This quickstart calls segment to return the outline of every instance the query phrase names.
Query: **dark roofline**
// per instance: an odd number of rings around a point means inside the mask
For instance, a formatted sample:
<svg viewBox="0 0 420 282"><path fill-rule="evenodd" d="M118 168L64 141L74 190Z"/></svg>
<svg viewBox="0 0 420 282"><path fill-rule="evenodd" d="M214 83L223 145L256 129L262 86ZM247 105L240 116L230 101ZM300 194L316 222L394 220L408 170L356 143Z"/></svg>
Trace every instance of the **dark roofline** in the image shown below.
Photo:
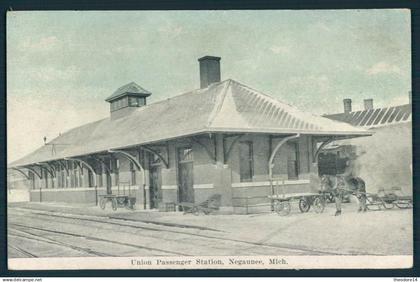
<svg viewBox="0 0 420 282"><path fill-rule="evenodd" d="M322 116L334 120L347 123L353 126L360 127L372 127L385 126L391 124L402 123L411 121L410 117L412 114L412 108L410 103L407 104L378 108L356 111L345 113L327 114Z"/></svg>
<svg viewBox="0 0 420 282"><path fill-rule="evenodd" d="M116 96L107 98L105 101L107 102L111 102L120 98L124 96L128 96L143 97L148 97L152 94L151 93L145 94L147 93L137 93L129 92L125 92Z"/></svg>
<svg viewBox="0 0 420 282"><path fill-rule="evenodd" d="M123 96L128 95L140 97L147 97L153 94L149 91L145 89L133 81L120 87L111 95L107 98L106 97L105 101L110 102ZM135 88L137 92L129 92L130 89L127 89L127 88L131 87L135 87ZM123 91L126 89L128 90L127 91Z"/></svg>
<svg viewBox="0 0 420 282"><path fill-rule="evenodd" d="M205 56L200 58L199 57L198 61L207 60L213 60L220 61L221 59L221 57L211 56Z"/></svg>

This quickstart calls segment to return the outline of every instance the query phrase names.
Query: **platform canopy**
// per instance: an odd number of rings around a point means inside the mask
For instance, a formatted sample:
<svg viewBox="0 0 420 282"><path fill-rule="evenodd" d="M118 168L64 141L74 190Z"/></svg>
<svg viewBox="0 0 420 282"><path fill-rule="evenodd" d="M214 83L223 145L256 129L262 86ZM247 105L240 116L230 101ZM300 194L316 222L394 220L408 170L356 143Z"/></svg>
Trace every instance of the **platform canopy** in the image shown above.
<svg viewBox="0 0 420 282"><path fill-rule="evenodd" d="M207 88L195 90L187 93L141 107L123 117L116 119L107 118L72 129L49 142L49 146L43 146L34 152L14 162L9 166L21 166L41 162L104 152L110 149L121 149L140 145L151 144L172 139L206 133L230 133L234 132L241 133L302 134L343 138L348 138L371 135L369 131L340 122L301 111L292 106L282 102L233 80L229 79L221 82L212 84Z"/></svg>

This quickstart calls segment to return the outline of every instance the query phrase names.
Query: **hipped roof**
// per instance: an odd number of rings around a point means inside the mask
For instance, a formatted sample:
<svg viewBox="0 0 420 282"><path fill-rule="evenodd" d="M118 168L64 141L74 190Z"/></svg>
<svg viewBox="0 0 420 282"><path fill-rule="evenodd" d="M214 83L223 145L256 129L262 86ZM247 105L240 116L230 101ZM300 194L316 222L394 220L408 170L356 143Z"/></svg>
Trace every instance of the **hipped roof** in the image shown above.
<svg viewBox="0 0 420 282"><path fill-rule="evenodd" d="M107 118L69 130L39 149L23 158L12 163L11 166L21 166L36 163L102 152L112 149L126 148L137 145L148 144L171 139L204 133L227 132L256 133L289 134L296 133L327 136L354 137L372 135L367 131L347 124L304 112L230 79L209 86L208 88L195 90L175 97L141 107L123 117L116 119Z"/></svg>

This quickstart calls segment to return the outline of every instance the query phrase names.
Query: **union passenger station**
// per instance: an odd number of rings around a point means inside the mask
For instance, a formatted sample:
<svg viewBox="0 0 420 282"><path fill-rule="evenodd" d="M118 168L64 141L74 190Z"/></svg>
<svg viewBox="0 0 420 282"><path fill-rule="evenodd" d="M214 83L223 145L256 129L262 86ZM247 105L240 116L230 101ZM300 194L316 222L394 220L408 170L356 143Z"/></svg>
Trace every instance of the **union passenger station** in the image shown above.
<svg viewBox="0 0 420 282"><path fill-rule="evenodd" d="M219 57L206 56L199 59L200 88L168 99L148 104L147 99L152 93L133 82L119 88L106 100L110 105L109 117L69 130L30 154L10 164L8 168L19 172L30 180L30 200L40 202L73 202L97 204L99 195L119 193L127 188L136 199L136 209L156 209L163 203L201 202L216 194L221 194L221 210L233 213L236 199L268 196L273 193L273 180L284 191L291 193L317 191L319 187L318 167L317 163L319 151L331 141L372 135L364 129L299 110L270 96L232 79L221 80Z"/></svg>

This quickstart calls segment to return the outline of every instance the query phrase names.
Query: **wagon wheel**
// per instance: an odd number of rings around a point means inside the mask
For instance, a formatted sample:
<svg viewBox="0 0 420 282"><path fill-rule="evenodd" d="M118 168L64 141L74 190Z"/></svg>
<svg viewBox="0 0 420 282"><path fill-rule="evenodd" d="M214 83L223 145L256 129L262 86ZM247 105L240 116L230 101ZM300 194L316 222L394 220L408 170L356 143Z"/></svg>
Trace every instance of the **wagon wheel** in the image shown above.
<svg viewBox="0 0 420 282"><path fill-rule="evenodd" d="M299 208L302 213L305 213L309 211L311 206L309 201L307 201L309 200L303 197L299 201Z"/></svg>
<svg viewBox="0 0 420 282"><path fill-rule="evenodd" d="M314 208L316 213L322 213L324 211L325 207L325 200L320 197L316 197L313 203Z"/></svg>
<svg viewBox="0 0 420 282"><path fill-rule="evenodd" d="M200 211L197 207L194 206L192 209L192 213L197 216L199 215Z"/></svg>
<svg viewBox="0 0 420 282"><path fill-rule="evenodd" d="M133 199L129 198L128 201L128 207L130 210L134 210L135 208L135 201Z"/></svg>
<svg viewBox="0 0 420 282"><path fill-rule="evenodd" d="M117 200L118 199L114 198L112 200L112 210L116 211L118 206Z"/></svg>
<svg viewBox="0 0 420 282"><path fill-rule="evenodd" d="M395 206L393 202L381 200L382 204L385 209L391 209L395 207L393 206Z"/></svg>
<svg viewBox="0 0 420 282"><path fill-rule="evenodd" d="M122 205L126 206L127 204L127 198L117 198L117 205L120 206L124 206Z"/></svg>
<svg viewBox="0 0 420 282"><path fill-rule="evenodd" d="M395 205L400 209L405 209L412 208L412 203L408 202L396 202Z"/></svg>
<svg viewBox="0 0 420 282"><path fill-rule="evenodd" d="M279 215L284 216L288 215L289 214L291 210L291 206L289 201L276 201L274 204L274 209Z"/></svg>
<svg viewBox="0 0 420 282"><path fill-rule="evenodd" d="M100 201L99 205L100 203L100 208L104 210L106 206L107 199L103 198L102 197Z"/></svg>
<svg viewBox="0 0 420 282"><path fill-rule="evenodd" d="M210 208L205 208L207 209L203 209L203 213L206 215L209 215L212 211L212 209Z"/></svg>
<svg viewBox="0 0 420 282"><path fill-rule="evenodd" d="M413 207L411 203L409 202L396 202L395 205L400 209L408 209Z"/></svg>
<svg viewBox="0 0 420 282"><path fill-rule="evenodd" d="M124 206L125 208L130 210L131 208L132 210L133 204L132 206L131 199L129 198L127 198L124 204Z"/></svg>

